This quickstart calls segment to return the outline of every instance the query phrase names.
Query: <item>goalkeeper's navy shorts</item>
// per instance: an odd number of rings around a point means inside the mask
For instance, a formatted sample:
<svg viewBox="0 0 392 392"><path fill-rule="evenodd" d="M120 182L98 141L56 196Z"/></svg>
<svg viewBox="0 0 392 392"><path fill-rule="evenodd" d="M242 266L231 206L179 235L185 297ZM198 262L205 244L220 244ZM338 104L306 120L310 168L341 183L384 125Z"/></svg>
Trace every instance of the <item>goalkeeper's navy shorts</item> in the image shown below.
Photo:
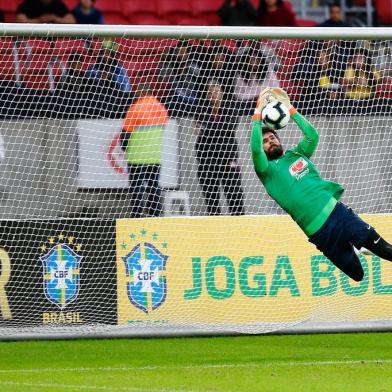
<svg viewBox="0 0 392 392"><path fill-rule="evenodd" d="M313 243L333 264L354 280L359 281L363 279L364 272L359 259L354 251L353 246L359 250L375 229L365 222L347 206L339 201L325 223L316 233L309 237L309 241Z"/></svg>

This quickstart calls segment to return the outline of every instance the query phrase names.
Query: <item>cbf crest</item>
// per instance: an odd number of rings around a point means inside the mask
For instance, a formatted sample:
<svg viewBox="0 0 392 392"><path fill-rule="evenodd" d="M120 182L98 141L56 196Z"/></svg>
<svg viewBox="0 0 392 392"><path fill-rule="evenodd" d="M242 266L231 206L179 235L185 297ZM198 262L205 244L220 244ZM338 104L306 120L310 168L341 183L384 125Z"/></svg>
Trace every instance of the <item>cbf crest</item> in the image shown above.
<svg viewBox="0 0 392 392"><path fill-rule="evenodd" d="M73 241L73 237L66 238L69 244L63 243L55 243L55 238L51 237L48 242L53 246L48 248L45 244L40 248L44 251L49 250L40 258L43 264L43 282L45 295L48 300L56 305L62 310L69 304L76 299L79 292L80 282L80 262L82 258L72 247ZM80 251L80 245L76 245L76 249ZM65 239L60 234L59 239Z"/></svg>
<svg viewBox="0 0 392 392"><path fill-rule="evenodd" d="M168 256L164 254L152 243L148 241L142 241L132 246L131 250L122 258L125 264L128 298L133 305L147 314L158 308L164 303L167 293L167 282L165 274ZM156 241L157 245L167 249L167 243ZM143 230L139 233L143 237L147 237L147 232ZM131 239L136 240L137 235L133 234L128 235ZM152 233L152 239L158 239L158 234ZM129 247L127 244L123 244L124 249Z"/></svg>

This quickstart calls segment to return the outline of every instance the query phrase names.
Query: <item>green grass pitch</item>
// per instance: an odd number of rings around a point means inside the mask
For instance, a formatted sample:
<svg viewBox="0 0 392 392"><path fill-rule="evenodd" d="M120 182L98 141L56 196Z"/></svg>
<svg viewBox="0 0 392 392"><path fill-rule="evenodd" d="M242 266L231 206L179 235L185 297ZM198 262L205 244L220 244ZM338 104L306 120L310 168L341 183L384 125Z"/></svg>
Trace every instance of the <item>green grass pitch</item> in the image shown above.
<svg viewBox="0 0 392 392"><path fill-rule="evenodd" d="M41 392L52 391L135 391L168 392L181 391L185 392L200 391L340 391L373 391L392 391L392 333L359 333L351 334L252 336L184 338L125 339L0 342L0 391L37 391Z"/></svg>

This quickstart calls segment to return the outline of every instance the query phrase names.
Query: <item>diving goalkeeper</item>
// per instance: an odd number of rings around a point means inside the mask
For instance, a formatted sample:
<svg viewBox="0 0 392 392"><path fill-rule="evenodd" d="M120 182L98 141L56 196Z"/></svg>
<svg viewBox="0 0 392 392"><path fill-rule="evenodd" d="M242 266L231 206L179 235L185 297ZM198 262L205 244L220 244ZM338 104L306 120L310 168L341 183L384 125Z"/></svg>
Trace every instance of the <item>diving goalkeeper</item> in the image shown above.
<svg viewBox="0 0 392 392"><path fill-rule="evenodd" d="M339 201L344 191L340 184L322 179L310 159L316 149L319 138L317 131L312 124L299 114L291 104L286 92L279 88L269 88L262 91L259 97L254 115L251 139L251 149L253 162L256 173L269 195L289 214L305 233L310 241L337 267L355 281L361 281L365 275L359 259L354 249L366 248L379 257L392 261L392 245L388 243L369 225L365 222L346 205ZM283 102L290 112L292 118L300 128L304 136L297 145L284 152L278 134L274 131L262 126L261 115L262 110L267 103L275 99Z"/></svg>

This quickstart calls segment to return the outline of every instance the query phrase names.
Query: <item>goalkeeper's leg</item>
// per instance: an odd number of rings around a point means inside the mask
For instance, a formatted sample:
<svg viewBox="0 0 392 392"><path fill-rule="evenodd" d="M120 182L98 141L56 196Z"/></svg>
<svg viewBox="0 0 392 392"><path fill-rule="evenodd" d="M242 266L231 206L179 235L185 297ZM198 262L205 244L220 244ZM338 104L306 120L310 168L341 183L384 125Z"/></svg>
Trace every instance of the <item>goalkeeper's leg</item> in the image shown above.
<svg viewBox="0 0 392 392"><path fill-rule="evenodd" d="M345 231L348 242L358 249L365 248L376 255L387 260L392 261L392 245L388 243L377 233L373 227L361 219L358 215L353 212L351 208L346 206L341 203L341 204L346 210L344 218L345 222Z"/></svg>
<svg viewBox="0 0 392 392"><path fill-rule="evenodd" d="M359 243L367 239L369 235L368 225L352 212L352 210L342 203L338 203L330 216L320 230L313 235L309 237L309 241L313 243L332 263L352 279L356 281L361 281L365 275L360 261L355 253L353 245L355 246Z"/></svg>
<svg viewBox="0 0 392 392"><path fill-rule="evenodd" d="M392 261L392 245L387 242L374 230L372 230L370 235L368 239L362 244L362 246L381 258L387 260Z"/></svg>
<svg viewBox="0 0 392 392"><path fill-rule="evenodd" d="M364 277L364 271L362 267L361 263L358 257L355 253L354 249L352 245L348 243L338 242L334 248L330 249L325 249L323 253L333 264L348 276L355 281L360 282Z"/></svg>

